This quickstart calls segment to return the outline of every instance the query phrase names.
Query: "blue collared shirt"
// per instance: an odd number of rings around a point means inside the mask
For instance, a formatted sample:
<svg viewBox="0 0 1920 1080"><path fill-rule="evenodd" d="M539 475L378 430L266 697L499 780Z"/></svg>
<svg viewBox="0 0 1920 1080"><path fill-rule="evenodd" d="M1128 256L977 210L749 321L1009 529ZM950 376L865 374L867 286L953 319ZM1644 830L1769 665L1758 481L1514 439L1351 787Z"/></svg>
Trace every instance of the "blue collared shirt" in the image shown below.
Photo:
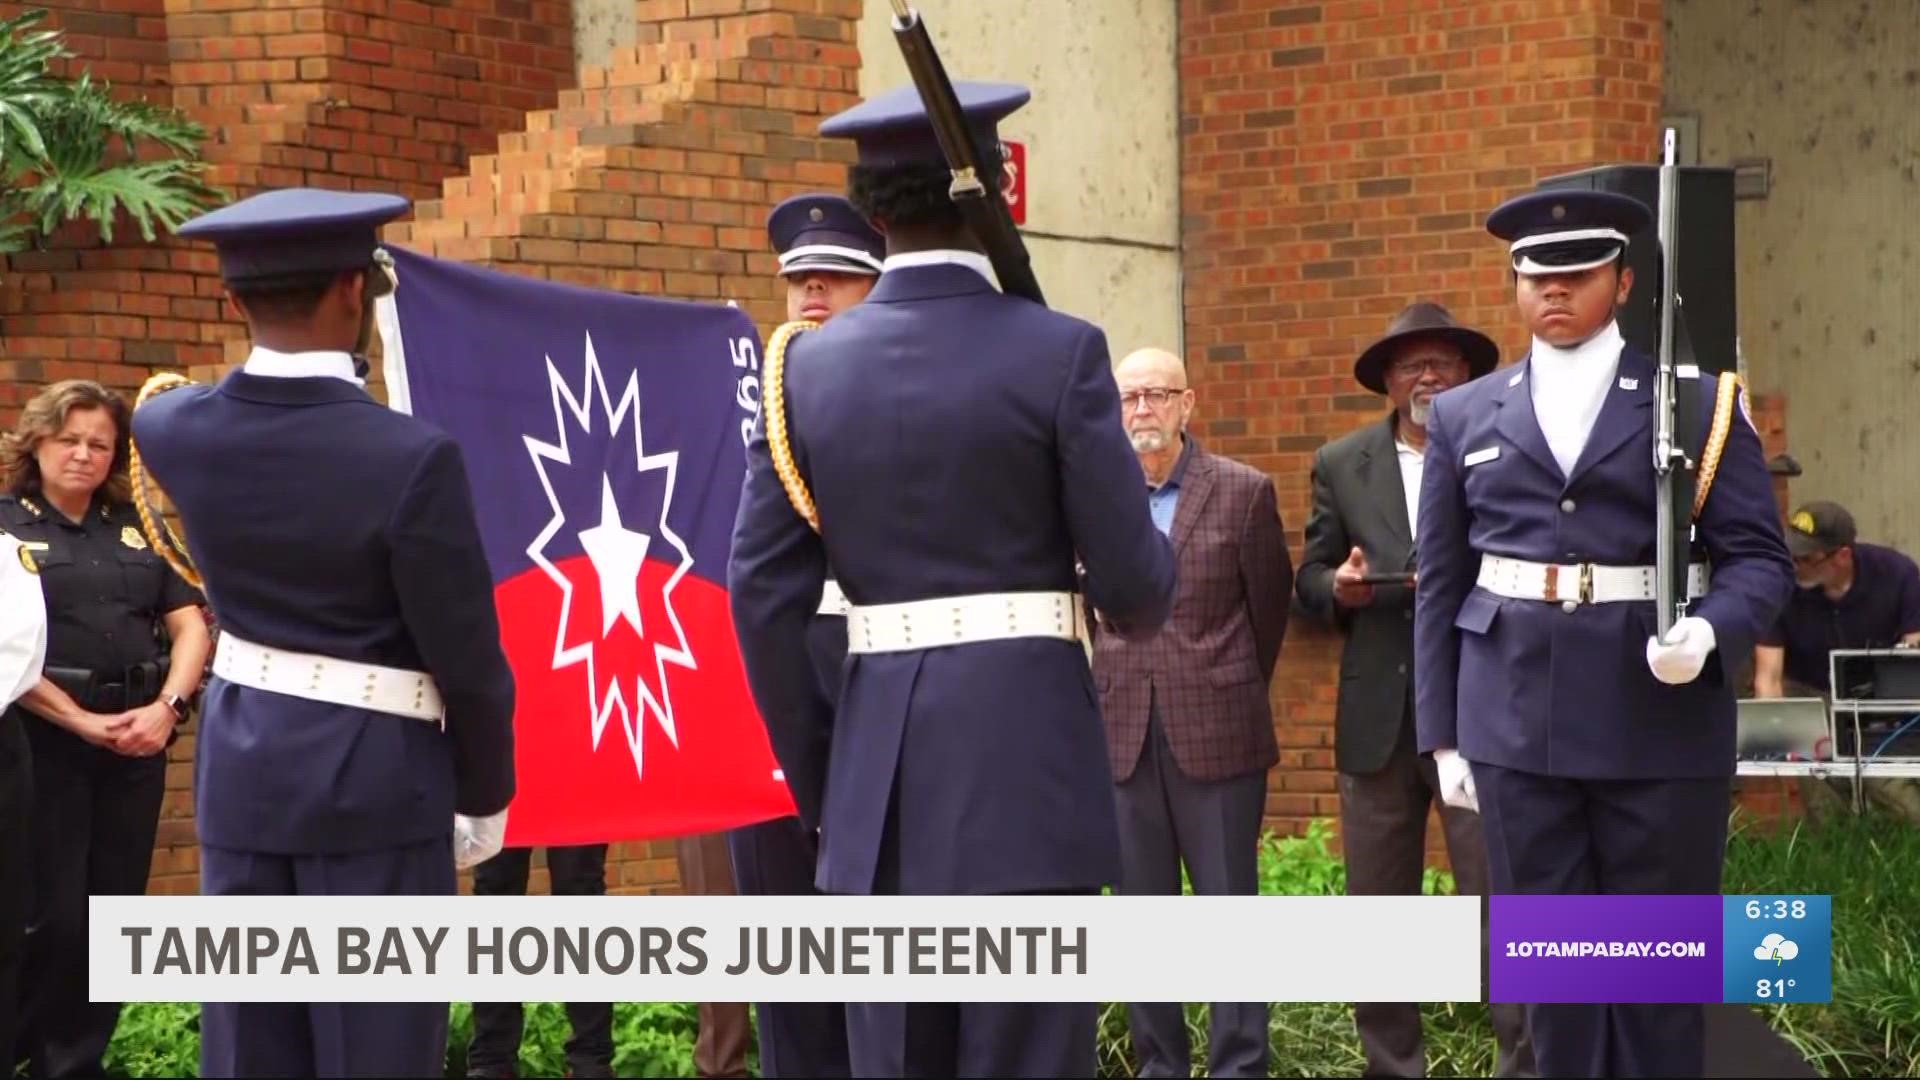
<svg viewBox="0 0 1920 1080"><path fill-rule="evenodd" d="M1175 466L1165 482L1156 488L1149 484L1148 499L1151 518L1161 532L1169 537L1177 508L1179 494L1185 471L1192 454L1193 439L1183 437L1183 447Z"/></svg>

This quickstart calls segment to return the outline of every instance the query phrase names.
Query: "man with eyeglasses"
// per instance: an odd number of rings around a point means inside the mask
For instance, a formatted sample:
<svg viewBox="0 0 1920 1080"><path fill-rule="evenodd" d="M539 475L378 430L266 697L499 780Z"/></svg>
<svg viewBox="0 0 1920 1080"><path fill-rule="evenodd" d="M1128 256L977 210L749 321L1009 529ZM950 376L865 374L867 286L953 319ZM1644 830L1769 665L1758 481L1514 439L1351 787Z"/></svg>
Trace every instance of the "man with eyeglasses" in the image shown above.
<svg viewBox="0 0 1920 1080"><path fill-rule="evenodd" d="M1120 820L1123 894L1180 894L1183 863L1198 895L1254 895L1258 887L1257 857L1268 770L1279 760L1268 691L1286 627L1293 572L1272 483L1263 472L1204 449L1186 430L1196 402L1182 361L1167 351L1148 348L1131 353L1116 368L1123 424L1145 473L1151 518L1175 547L1176 588L1172 618L1157 636L1139 641L1095 629L1093 665L1106 725ZM1215 1003L1211 1015L1208 1076L1267 1076L1268 1018L1266 1003ZM1189 1045L1182 1006L1175 1002L1130 1005L1130 1028L1141 1077L1190 1075Z"/></svg>
<svg viewBox="0 0 1920 1080"><path fill-rule="evenodd" d="M1786 540L1794 561L1797 587L1778 621L1758 640L1754 652L1754 696L1761 698L1784 697L1789 687L1806 696L1830 696L1830 651L1920 646L1920 568L1910 556L1886 546L1858 541L1854 516L1837 502L1815 501L1797 508L1787 521ZM1864 793L1873 802L1908 820L1920 822L1920 784L1910 779L1875 778L1865 783ZM1803 783L1801 791L1811 813L1821 817L1840 809L1841 799L1851 795L1851 780L1833 779ZM1868 739L1869 753L1878 739Z"/></svg>
<svg viewBox="0 0 1920 1080"><path fill-rule="evenodd" d="M1319 449L1312 464L1312 503L1296 590L1304 608L1332 622L1344 636L1335 724L1335 758L1348 889L1350 895L1418 895L1422 889L1429 812L1436 804L1459 894L1487 896L1487 859L1480 817L1468 808L1444 805L1436 763L1418 753L1414 727L1414 540L1432 400L1443 392L1494 370L1499 350L1488 336L1460 324L1439 304L1418 301L1405 308L1353 364L1355 381L1392 402L1389 415ZM1426 1076L1421 1011L1415 1003L1356 1003L1353 1016L1369 1076ZM1520 1006L1503 1003L1490 1007L1499 1053L1496 1076L1532 1076L1533 1059Z"/></svg>

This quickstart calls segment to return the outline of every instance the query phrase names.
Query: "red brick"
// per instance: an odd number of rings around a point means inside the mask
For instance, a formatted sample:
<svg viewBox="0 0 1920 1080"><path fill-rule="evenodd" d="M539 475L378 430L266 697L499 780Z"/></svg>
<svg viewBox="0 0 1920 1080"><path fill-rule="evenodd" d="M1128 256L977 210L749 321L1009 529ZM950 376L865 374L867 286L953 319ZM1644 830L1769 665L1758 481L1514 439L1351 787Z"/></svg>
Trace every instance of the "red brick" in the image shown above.
<svg viewBox="0 0 1920 1080"><path fill-rule="evenodd" d="M1548 172L1645 156L1659 103L1659 4L1621 15L1608 0L1569 0L1524 22L1532 8L1500 0L1464 0L1416 16L1391 4L1240 0L1227 15L1205 0L1181 0L1183 252L1185 327L1194 384L1213 405L1196 422L1197 433L1273 472L1296 557L1307 512L1306 452L1384 413L1384 403L1352 386L1351 360L1406 301L1434 296L1514 350L1520 345L1498 244L1479 226L1487 210ZM1330 631L1301 618L1290 634L1272 690L1283 747L1329 747L1339 642ZM1268 817L1283 832L1331 809L1327 754L1288 756L1274 776ZM1267 142L1267 130L1284 131L1285 146Z"/></svg>

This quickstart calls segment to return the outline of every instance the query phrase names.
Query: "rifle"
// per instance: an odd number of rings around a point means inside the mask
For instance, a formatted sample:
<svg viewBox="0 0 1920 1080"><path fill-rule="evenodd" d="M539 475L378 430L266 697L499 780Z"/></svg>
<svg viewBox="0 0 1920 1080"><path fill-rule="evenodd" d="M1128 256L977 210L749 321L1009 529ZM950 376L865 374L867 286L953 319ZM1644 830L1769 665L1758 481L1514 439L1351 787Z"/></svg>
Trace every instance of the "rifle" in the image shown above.
<svg viewBox="0 0 1920 1080"><path fill-rule="evenodd" d="M1659 322L1658 367L1655 404L1656 424L1653 452L1657 491L1656 571L1657 635L1662 641L1689 606L1688 583L1695 503L1696 462L1687 457L1699 425L1699 374L1681 317L1681 297L1677 294L1678 236L1676 133L1668 128L1664 134L1663 160L1659 170L1657 229L1660 263L1658 308Z"/></svg>
<svg viewBox="0 0 1920 1080"><path fill-rule="evenodd" d="M1029 256L1000 189L1003 167L1000 154L984 154L973 138L954 90L918 12L905 0L891 0L894 11L893 32L953 176L948 193L987 255L1004 292L1046 305L1031 268Z"/></svg>

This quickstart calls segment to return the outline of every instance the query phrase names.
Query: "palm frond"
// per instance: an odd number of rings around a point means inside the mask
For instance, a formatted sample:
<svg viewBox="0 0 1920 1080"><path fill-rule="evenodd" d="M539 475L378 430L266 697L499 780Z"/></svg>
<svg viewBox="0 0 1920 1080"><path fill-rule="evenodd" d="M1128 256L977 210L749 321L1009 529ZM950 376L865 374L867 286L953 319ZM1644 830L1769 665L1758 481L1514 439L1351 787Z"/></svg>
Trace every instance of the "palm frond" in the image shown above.
<svg viewBox="0 0 1920 1080"><path fill-rule="evenodd" d="M20 250L77 218L92 221L108 244L122 215L132 221L148 241L210 205L224 201L227 194L205 183L199 149L207 134L202 126L180 111L141 100L117 100L109 83L95 81L86 70L70 80L51 75L51 64L72 57L59 30L34 30L47 14L36 8L0 22L0 224L0 253Z"/></svg>
<svg viewBox="0 0 1920 1080"><path fill-rule="evenodd" d="M70 86L71 92L62 108L62 121L74 128L98 134L104 152L115 138L121 142L123 151L130 156L138 154L137 143L154 143L180 154L196 154L207 133L202 126L176 109L158 106L143 100L118 100L112 97L110 84L93 85L90 73L84 73Z"/></svg>
<svg viewBox="0 0 1920 1080"><path fill-rule="evenodd" d="M84 217L96 223L105 242L112 243L115 220L122 213L132 219L148 242L156 238L156 223L170 231L198 212L218 193L198 179L199 164L172 159L124 164L73 173L51 173L24 191L28 211L36 216L42 233L52 233L64 222Z"/></svg>

